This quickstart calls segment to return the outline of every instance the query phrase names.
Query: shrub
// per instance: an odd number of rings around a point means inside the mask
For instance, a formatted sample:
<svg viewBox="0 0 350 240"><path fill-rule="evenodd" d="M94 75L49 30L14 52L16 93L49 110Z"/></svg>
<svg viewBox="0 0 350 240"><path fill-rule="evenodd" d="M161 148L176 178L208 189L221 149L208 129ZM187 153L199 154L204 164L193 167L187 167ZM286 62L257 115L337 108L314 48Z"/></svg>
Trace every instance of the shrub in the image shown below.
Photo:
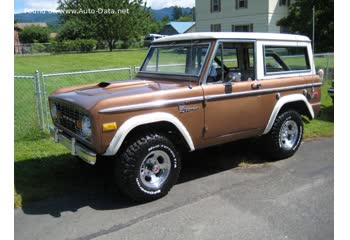
<svg viewBox="0 0 350 240"><path fill-rule="evenodd" d="M54 53L71 52L90 52L94 50L96 46L97 42L96 40L92 39L78 39L76 40L66 40L59 42L55 41L51 41L51 51L56 52Z"/></svg>
<svg viewBox="0 0 350 240"><path fill-rule="evenodd" d="M130 48L131 44L131 42L129 41L124 41L121 45L121 49L126 49Z"/></svg>
<svg viewBox="0 0 350 240"><path fill-rule="evenodd" d="M76 40L80 52L89 52L93 51L96 46L97 42L96 40L92 39L78 39L80 40Z"/></svg>
<svg viewBox="0 0 350 240"><path fill-rule="evenodd" d="M49 41L49 30L47 27L43 27L35 25L31 25L33 26L28 26L23 29L24 30L19 32L19 36L21 43L32 43L36 42L45 43Z"/></svg>

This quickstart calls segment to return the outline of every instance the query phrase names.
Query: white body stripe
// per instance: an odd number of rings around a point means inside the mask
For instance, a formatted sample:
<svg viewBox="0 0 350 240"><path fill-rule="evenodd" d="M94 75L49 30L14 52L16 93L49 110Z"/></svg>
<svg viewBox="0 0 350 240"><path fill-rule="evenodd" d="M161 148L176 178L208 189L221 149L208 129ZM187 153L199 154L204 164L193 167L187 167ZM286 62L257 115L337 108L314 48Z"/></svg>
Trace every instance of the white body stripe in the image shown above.
<svg viewBox="0 0 350 240"><path fill-rule="evenodd" d="M157 113L152 113L136 116L129 119L124 123L120 127L117 131L105 153L102 155L110 156L115 155L118 151L126 137L134 128L145 124L161 122L163 121L171 123L175 125L186 141L191 151L195 150L193 142L191 137L185 126L181 122L178 118L168 113L160 112L155 112Z"/></svg>
<svg viewBox="0 0 350 240"><path fill-rule="evenodd" d="M304 102L307 107L312 118L313 120L314 116L314 112L313 109L311 105L308 101L304 95L300 94L291 94L293 95L288 95L280 98L276 104L271 114L270 118L266 127L263 133L263 134L267 134L271 129L280 110L285 104L293 102L302 101Z"/></svg>

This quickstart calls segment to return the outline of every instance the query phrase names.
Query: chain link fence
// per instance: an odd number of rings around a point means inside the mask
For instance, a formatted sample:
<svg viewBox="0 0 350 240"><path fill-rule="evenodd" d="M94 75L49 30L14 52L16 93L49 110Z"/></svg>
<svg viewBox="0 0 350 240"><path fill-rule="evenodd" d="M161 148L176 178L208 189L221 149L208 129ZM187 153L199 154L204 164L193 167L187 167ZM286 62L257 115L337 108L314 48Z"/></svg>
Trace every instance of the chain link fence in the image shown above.
<svg viewBox="0 0 350 240"><path fill-rule="evenodd" d="M57 49L56 45L51 43L29 43L25 44L14 44L14 54L17 55L30 55L41 54L60 53L63 51L58 49ZM123 51L127 50L131 50L132 51L140 49L145 48L143 45L143 41L117 41L115 44L114 51L123 50ZM97 43L99 44L92 49L91 50L92 52L105 51L109 51L108 44L108 43L103 42L101 43ZM63 52L69 53L68 52L74 53L80 51L78 50L72 50L67 49Z"/></svg>
<svg viewBox="0 0 350 240"><path fill-rule="evenodd" d="M46 129L51 122L49 110L48 101L48 95L58 89L64 87L93 83L96 83L110 81L132 79L132 70L131 66L126 68L115 68L111 69L95 70L74 72L56 73L48 74L42 73L41 77L43 89L43 101L44 109L43 107L45 122Z"/></svg>
<svg viewBox="0 0 350 240"><path fill-rule="evenodd" d="M321 53L319 54L314 54L314 58L316 71L323 69L324 71L324 80L334 80L334 53Z"/></svg>
<svg viewBox="0 0 350 240"><path fill-rule="evenodd" d="M50 43L31 43L27 44L15 44L14 47L14 53L17 54L33 54L48 53L52 52L52 48Z"/></svg>
<svg viewBox="0 0 350 240"><path fill-rule="evenodd" d="M136 75L140 68L137 65L132 67L95 70L74 72L56 73L39 73L39 71L34 72L33 75L15 75L14 80L15 94L14 92L15 102L15 140L30 138L35 137L43 132L47 130L48 125L51 124L51 119L49 113L48 98L49 94L58 89L63 87L108 81L131 79ZM325 81L330 81L334 79L334 53L328 53L324 54L314 54L316 70L323 69L325 74L324 77Z"/></svg>
<svg viewBox="0 0 350 240"><path fill-rule="evenodd" d="M26 138L30 138L40 133L43 128L43 118L42 113L40 110L41 99L41 95L39 73L36 71L32 76L28 75L14 75L14 86L15 90L14 95L14 102L15 106L14 117L15 125L14 129L15 133L15 140Z"/></svg>

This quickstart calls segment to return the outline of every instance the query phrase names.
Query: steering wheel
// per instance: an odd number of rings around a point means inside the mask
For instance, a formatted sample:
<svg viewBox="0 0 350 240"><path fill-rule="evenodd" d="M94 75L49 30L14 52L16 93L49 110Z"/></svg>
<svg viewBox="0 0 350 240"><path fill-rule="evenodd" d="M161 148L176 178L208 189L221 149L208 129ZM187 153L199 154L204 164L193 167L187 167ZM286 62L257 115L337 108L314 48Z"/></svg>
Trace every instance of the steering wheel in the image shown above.
<svg viewBox="0 0 350 240"><path fill-rule="evenodd" d="M215 57L214 60L220 67L221 65L224 71L224 75L222 78L221 73L221 71L218 75L219 77L220 75L223 80L225 82L229 80L227 77L230 71L228 67L223 64L221 60L219 58Z"/></svg>

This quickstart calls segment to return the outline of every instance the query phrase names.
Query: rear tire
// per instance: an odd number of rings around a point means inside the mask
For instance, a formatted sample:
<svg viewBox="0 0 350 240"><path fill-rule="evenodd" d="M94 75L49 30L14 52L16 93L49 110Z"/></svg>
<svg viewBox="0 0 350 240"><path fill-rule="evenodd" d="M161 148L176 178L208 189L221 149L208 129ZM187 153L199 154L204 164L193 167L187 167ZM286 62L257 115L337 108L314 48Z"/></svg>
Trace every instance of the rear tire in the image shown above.
<svg viewBox="0 0 350 240"><path fill-rule="evenodd" d="M304 130L303 123L302 119L299 113L293 110L288 110L278 115L275 121L271 130L266 136L264 140L265 144L265 148L270 156L275 159L284 159L293 156L298 149L301 143L303 135Z"/></svg>
<svg viewBox="0 0 350 240"><path fill-rule="evenodd" d="M169 139L164 136L154 133L150 133L135 138L128 142L116 159L115 166L115 177L117 185L123 194L138 202L147 202L155 200L165 196L177 181L181 168L181 162L180 157L175 147Z"/></svg>

